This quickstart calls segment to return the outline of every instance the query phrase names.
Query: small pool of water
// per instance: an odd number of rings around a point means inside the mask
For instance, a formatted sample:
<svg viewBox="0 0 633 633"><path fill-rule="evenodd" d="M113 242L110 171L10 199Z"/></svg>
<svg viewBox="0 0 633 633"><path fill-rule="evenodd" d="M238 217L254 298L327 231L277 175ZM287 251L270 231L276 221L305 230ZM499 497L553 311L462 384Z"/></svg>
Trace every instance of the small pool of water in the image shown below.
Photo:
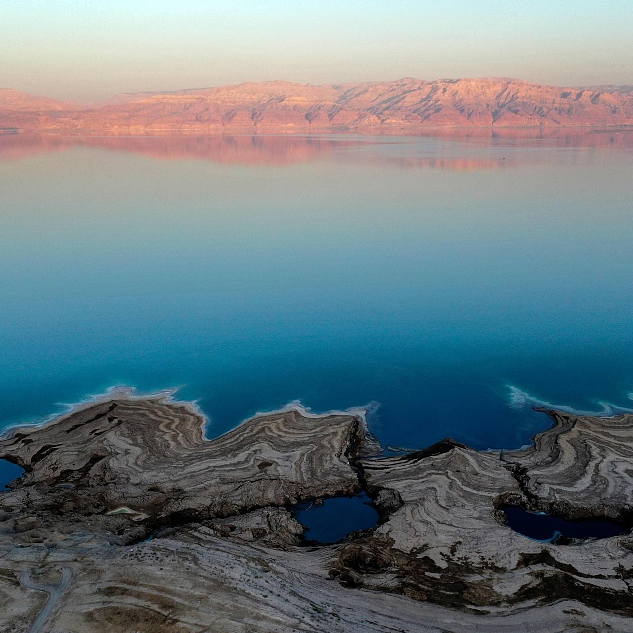
<svg viewBox="0 0 633 633"><path fill-rule="evenodd" d="M25 472L23 468L13 463L3 459L0 459L0 493L8 488L8 484L21 476Z"/></svg>
<svg viewBox="0 0 633 633"><path fill-rule="evenodd" d="M538 541L564 544L567 539L607 538L627 533L628 529L621 523L607 519L595 519L567 520L544 513L529 512L518 506L507 506L502 508L507 518L507 525L515 531L525 536Z"/></svg>
<svg viewBox="0 0 633 633"><path fill-rule="evenodd" d="M371 500L366 493L351 497L339 497L326 499L320 506L311 502L297 505L293 509L294 517L307 528L304 536L307 540L325 544L338 542L353 532L368 529L376 526L379 519L378 513L373 506Z"/></svg>

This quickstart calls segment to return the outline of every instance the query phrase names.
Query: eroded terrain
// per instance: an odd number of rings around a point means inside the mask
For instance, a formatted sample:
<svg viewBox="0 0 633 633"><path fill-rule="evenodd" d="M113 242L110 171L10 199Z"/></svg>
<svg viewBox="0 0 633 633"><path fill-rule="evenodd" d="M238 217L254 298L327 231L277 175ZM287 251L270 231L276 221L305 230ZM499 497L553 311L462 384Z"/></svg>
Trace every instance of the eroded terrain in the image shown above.
<svg viewBox="0 0 633 633"><path fill-rule="evenodd" d="M549 411L554 427L536 437L534 446L520 451L479 452L449 440L415 453L383 457L360 412L312 416L301 410L288 410L252 418L217 440L205 440L202 418L190 407L161 397L141 399L116 398L84 407L43 426L15 429L0 441L0 455L27 469L10 491L0 494L0 591L2 632L138 632L354 631L549 632L631 631L633 627L633 535L558 544L530 540L504 526L503 507L506 503L570 518L609 517L631 525L633 473L633 417L585 418ZM287 508L298 502L356 493L366 489L382 517L379 525L334 545L314 546L301 541L303 529Z"/></svg>

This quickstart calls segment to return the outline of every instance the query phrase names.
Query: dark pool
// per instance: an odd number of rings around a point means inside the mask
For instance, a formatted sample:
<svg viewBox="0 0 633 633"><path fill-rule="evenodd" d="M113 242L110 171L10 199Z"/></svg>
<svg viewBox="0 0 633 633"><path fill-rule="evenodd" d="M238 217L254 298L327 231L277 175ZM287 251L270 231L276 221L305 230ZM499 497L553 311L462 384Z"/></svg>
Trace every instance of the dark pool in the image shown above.
<svg viewBox="0 0 633 633"><path fill-rule="evenodd" d="M293 508L294 517L307 528L304 537L308 540L325 544L340 541L351 533L360 530L368 529L376 526L379 518L377 513L366 493L352 497L337 497L324 500L323 505L315 505L311 503L299 504Z"/></svg>
<svg viewBox="0 0 633 633"><path fill-rule="evenodd" d="M17 465L4 459L0 459L0 492L6 490L8 484L19 477L24 473L24 469Z"/></svg>
<svg viewBox="0 0 633 633"><path fill-rule="evenodd" d="M535 540L562 544L568 539L578 539L605 538L619 535L628 532L627 527L621 523L607 519L595 519L567 520L544 513L529 512L518 506L507 506L502 508L507 518L507 525L518 533Z"/></svg>

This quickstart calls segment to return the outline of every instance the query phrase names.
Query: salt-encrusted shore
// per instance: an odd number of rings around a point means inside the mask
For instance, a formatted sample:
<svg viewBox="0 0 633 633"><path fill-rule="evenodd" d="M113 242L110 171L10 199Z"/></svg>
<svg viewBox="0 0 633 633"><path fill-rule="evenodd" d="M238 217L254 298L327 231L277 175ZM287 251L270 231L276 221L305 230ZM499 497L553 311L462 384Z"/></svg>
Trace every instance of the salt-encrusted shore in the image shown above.
<svg viewBox="0 0 633 633"><path fill-rule="evenodd" d="M204 419L194 407L165 398L110 398L82 407L42 426L14 429L0 440L0 456L20 464L27 470L11 491L0 494L0 630L10 632L171 632L322 631L493 632L633 631L633 535L560 546L532 541L506 528L500 507L508 503L569 517L612 517L630 523L633 512L633 415L597 419L548 410L555 426L536 437L534 445L516 452L477 451L448 440L420 452L380 458L361 411L313 416L297 408L259 415L216 440L204 439ZM364 491L372 496L383 520L376 529L357 534L336 545L306 547L301 541L302 527L287 508L296 502Z"/></svg>

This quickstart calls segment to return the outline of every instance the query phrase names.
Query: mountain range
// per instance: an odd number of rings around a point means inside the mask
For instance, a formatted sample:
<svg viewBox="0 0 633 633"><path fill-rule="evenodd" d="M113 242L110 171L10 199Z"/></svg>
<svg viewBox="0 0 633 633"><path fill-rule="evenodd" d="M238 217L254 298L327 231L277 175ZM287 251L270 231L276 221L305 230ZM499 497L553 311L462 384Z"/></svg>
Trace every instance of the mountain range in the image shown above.
<svg viewBox="0 0 633 633"><path fill-rule="evenodd" d="M48 131L113 135L129 135L172 132L202 134L225 132L258 133L297 132L346 132L386 133L427 128L606 126L633 126L633 86L607 86L587 88L568 88L540 85L513 79L448 79L432 81L405 78L396 81L322 85L307 85L281 81L249 83L215 88L117 95L106 103L88 106L30 95L9 89L0 89L0 132Z"/></svg>

